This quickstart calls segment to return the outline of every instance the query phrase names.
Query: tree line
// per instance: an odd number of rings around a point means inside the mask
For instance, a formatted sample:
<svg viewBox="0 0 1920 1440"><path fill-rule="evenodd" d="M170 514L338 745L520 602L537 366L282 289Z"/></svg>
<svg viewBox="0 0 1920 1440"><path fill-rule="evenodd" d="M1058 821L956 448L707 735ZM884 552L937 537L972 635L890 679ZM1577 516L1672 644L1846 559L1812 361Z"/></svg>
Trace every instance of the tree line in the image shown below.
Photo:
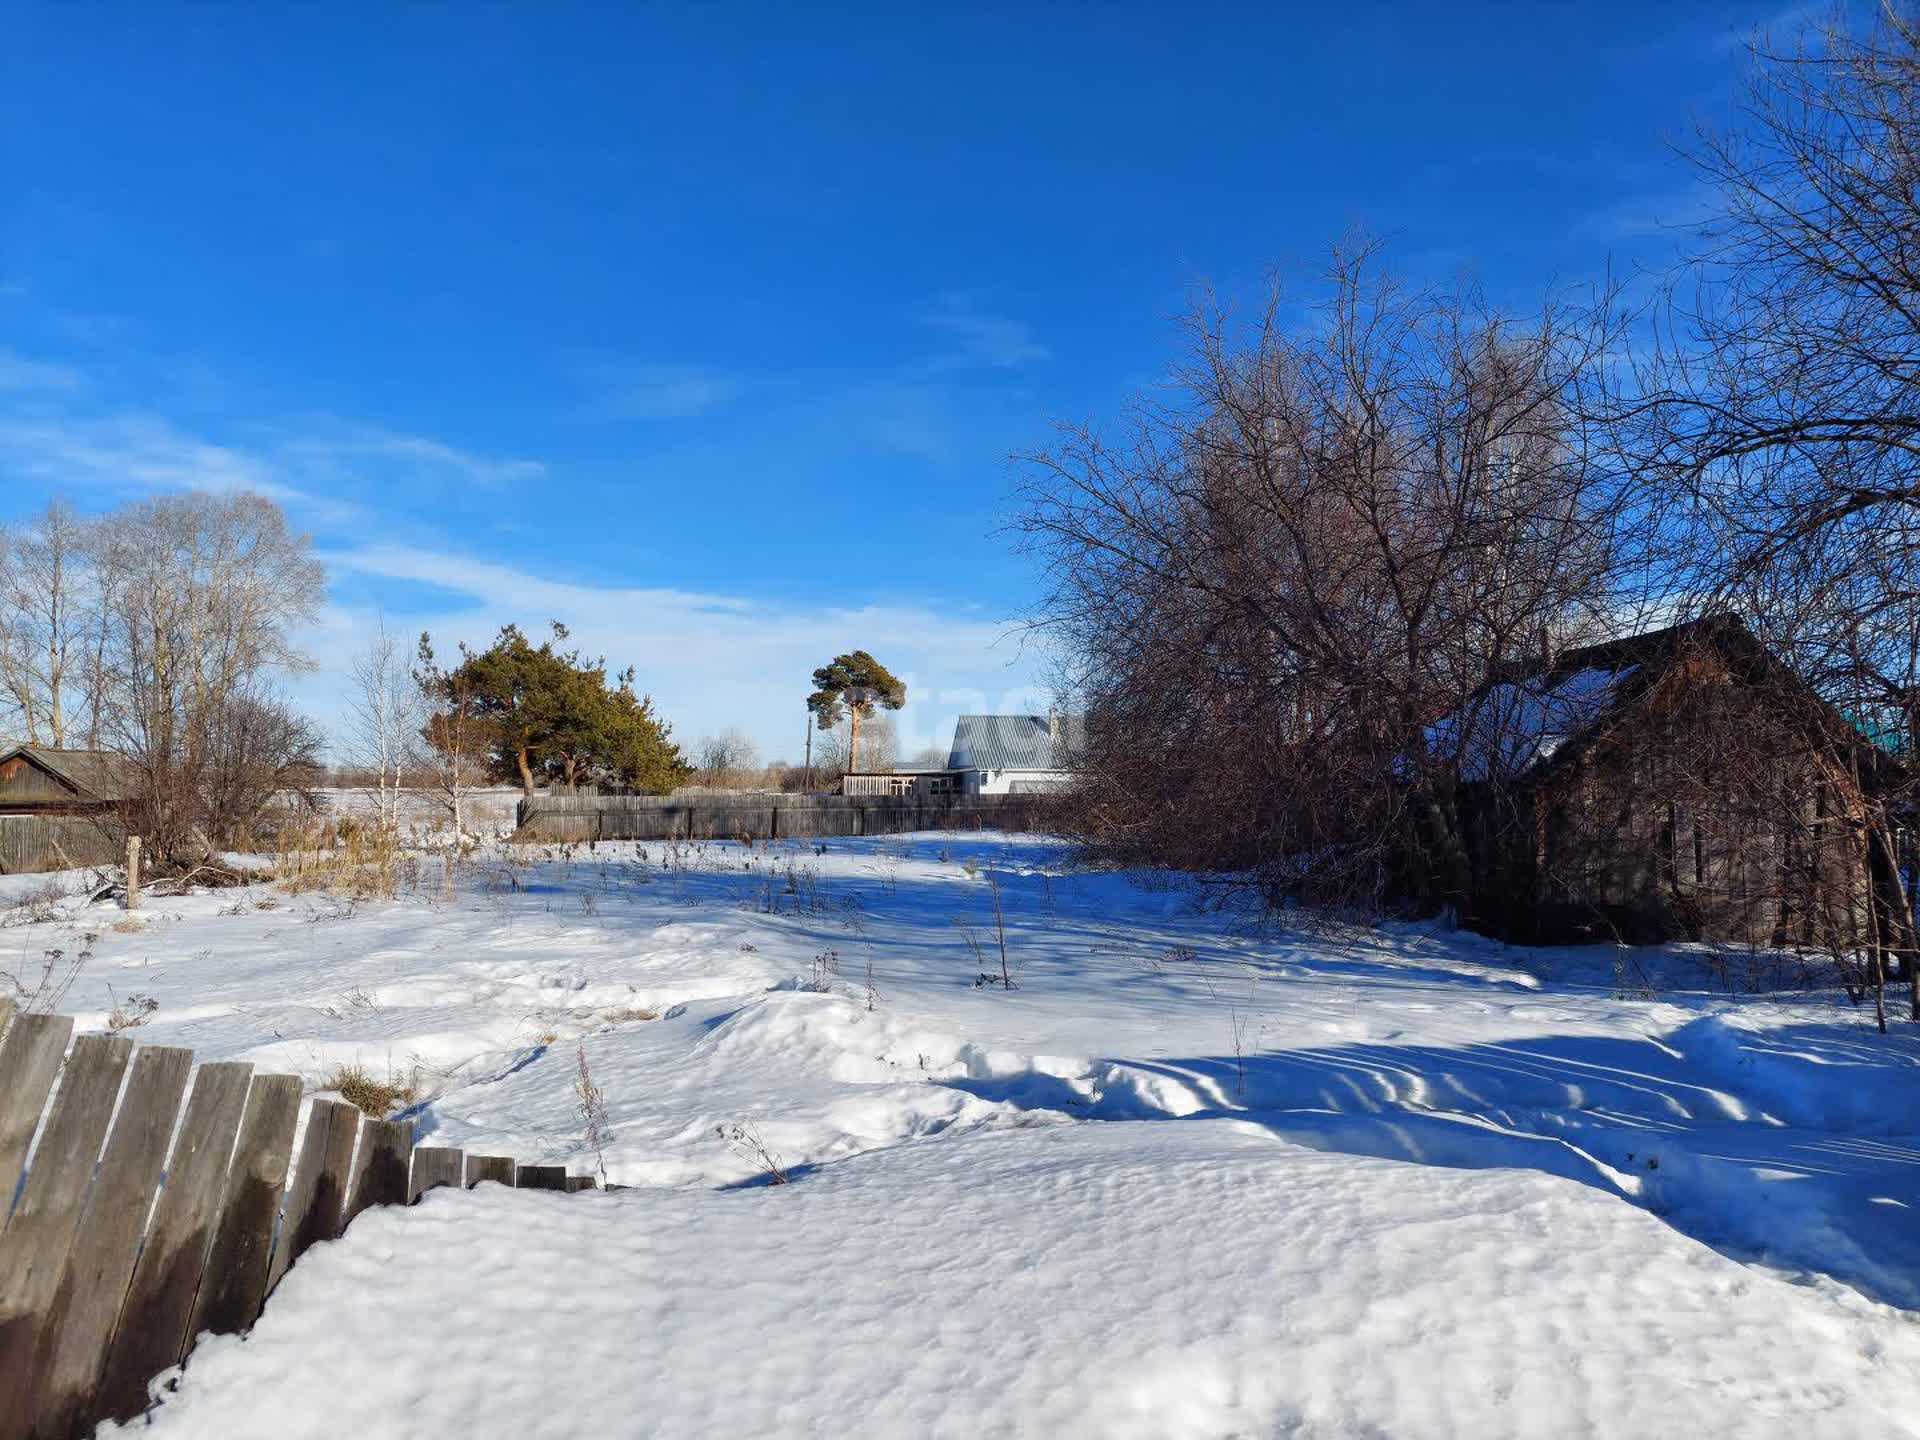
<svg viewBox="0 0 1920 1440"><path fill-rule="evenodd" d="M296 643L297 631L318 619L325 593L325 570L276 504L259 495L191 493L143 500L91 517L58 500L33 519L0 530L0 732L33 744L110 752L122 765L124 818L159 865L190 866L224 849L251 843L278 800L309 795L321 776L327 737L278 693L277 682L313 667ZM424 782L439 794L460 829L464 794L478 784L604 786L664 793L691 772L648 696L635 694L632 668L610 676L604 659L581 655L557 621L538 646L510 624L484 649L461 648L443 663L428 635L405 647L381 625L353 666L346 749L371 774L383 823L396 822L400 787Z"/></svg>

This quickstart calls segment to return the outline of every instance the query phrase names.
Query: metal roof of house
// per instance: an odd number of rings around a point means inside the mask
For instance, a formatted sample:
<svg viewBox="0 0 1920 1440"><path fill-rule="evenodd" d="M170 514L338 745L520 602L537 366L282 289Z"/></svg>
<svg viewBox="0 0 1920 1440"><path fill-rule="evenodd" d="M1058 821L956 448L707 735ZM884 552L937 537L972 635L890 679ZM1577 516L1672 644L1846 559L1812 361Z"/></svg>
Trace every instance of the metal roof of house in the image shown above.
<svg viewBox="0 0 1920 1440"><path fill-rule="evenodd" d="M108 751L55 748L37 745L17 745L0 752L0 765L20 756L64 782L84 797L104 801L122 800L126 790L126 763L122 756Z"/></svg>
<svg viewBox="0 0 1920 1440"><path fill-rule="evenodd" d="M1069 753L1078 746L1082 731L1080 717L1062 716L1058 738L1050 735L1049 717L1042 715L963 715L958 719L947 768L954 770L1065 770L1071 768Z"/></svg>

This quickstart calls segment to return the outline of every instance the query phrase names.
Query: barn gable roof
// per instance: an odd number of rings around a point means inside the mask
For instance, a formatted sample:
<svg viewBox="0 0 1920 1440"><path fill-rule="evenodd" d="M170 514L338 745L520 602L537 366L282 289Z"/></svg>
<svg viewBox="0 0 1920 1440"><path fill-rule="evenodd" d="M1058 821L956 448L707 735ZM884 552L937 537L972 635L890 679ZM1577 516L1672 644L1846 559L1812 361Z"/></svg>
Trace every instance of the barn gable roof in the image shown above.
<svg viewBox="0 0 1920 1440"><path fill-rule="evenodd" d="M108 751L57 748L35 745L16 745L0 753L0 766L19 758L50 775L85 799L107 802L122 800L127 790L125 761L122 756Z"/></svg>
<svg viewBox="0 0 1920 1440"><path fill-rule="evenodd" d="M1053 736L1047 715L963 715L958 719L948 762L950 770L1065 770L1071 768L1069 757L1081 733L1080 717L1062 717L1059 736Z"/></svg>
<svg viewBox="0 0 1920 1440"><path fill-rule="evenodd" d="M1462 781L1531 779L1569 763L1688 654L1711 651L1744 683L1767 686L1779 704L1796 708L1811 724L1841 739L1859 739L1858 732L1733 615L1714 616L1561 652L1547 660L1517 661L1500 668L1461 709L1426 728L1429 745L1444 751L1457 745Z"/></svg>

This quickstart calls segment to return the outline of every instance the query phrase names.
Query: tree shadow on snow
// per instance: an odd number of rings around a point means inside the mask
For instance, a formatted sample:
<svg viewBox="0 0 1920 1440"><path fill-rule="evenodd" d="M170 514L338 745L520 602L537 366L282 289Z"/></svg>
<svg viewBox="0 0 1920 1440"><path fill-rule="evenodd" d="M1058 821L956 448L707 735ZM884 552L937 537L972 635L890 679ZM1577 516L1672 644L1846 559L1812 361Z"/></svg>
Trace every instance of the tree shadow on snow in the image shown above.
<svg viewBox="0 0 1920 1440"><path fill-rule="evenodd" d="M1904 1037L1866 1037L1853 1025L1803 1024L1749 1033L1707 1016L1659 1037L1559 1035L1457 1047L1375 1044L1172 1060L1116 1061L1096 1068L1094 1088L1041 1074L941 1082L989 1100L1105 1120L1236 1119L1259 1124L1281 1138L1318 1149L1451 1168L1520 1168L1575 1180L1643 1207L1680 1231L1736 1259L1833 1276L1888 1304L1920 1309L1920 1045Z"/></svg>

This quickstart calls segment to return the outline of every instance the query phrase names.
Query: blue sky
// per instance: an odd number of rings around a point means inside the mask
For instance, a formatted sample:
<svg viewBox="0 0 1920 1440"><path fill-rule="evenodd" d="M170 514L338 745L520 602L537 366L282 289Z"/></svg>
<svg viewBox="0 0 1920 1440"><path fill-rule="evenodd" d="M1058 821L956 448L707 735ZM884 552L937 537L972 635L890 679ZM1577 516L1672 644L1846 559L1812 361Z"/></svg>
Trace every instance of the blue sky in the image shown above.
<svg viewBox="0 0 1920 1440"><path fill-rule="evenodd" d="M1795 13L1738 5L356 6L27 5L0 0L0 518L38 508L57 490L85 509L181 485L252 486L280 497L329 562L332 597L295 696L331 721L344 663L377 611L397 628L481 641L503 620L565 619L590 650L633 665L683 739L740 723L770 752L797 755L808 672L835 651L864 645L910 678L906 742L945 741L955 711L1036 704L1044 668L1009 626L1033 601L1034 575L1001 534L1013 452L1045 444L1051 420L1105 418L1175 357L1174 319L1200 285L1251 302L1273 272L1310 279L1330 244L1356 225L1387 237L1403 274L1440 283L1468 273L1510 303L1664 260L1703 198L1669 146L1724 110L1744 33Z"/></svg>

